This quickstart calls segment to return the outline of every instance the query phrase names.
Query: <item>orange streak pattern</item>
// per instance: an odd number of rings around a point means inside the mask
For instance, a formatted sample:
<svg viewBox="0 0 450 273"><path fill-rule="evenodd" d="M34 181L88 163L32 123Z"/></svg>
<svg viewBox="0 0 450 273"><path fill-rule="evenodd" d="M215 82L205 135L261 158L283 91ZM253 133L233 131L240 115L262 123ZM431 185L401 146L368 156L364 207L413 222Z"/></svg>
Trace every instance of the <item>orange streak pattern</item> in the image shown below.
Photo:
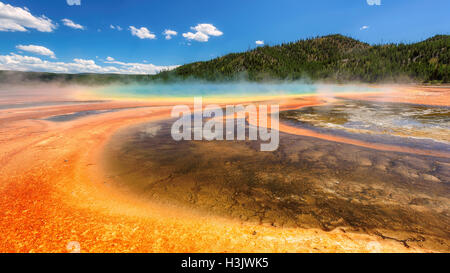
<svg viewBox="0 0 450 273"><path fill-rule="evenodd" d="M399 252L423 252L428 250L415 248L406 248L398 242L383 240L379 237L336 230L331 232L313 229L284 229L203 215L169 206L162 207L137 198L126 192L119 191L102 176L102 168L99 164L103 145L115 131L130 125L169 117L170 108L152 108L134 109L85 118L60 124L28 119L46 115L46 111L55 111L59 113L84 110L85 105L69 108L41 108L38 115L35 111L16 111L20 118L1 110L0 127L0 252L68 252L67 244L72 241L80 242L81 252L293 252L365 252L376 251ZM320 137L324 137L282 126L283 131ZM304 106L300 100L282 104L287 108ZM328 140L349 142L347 139L332 139ZM367 145L361 142L354 145Z"/></svg>

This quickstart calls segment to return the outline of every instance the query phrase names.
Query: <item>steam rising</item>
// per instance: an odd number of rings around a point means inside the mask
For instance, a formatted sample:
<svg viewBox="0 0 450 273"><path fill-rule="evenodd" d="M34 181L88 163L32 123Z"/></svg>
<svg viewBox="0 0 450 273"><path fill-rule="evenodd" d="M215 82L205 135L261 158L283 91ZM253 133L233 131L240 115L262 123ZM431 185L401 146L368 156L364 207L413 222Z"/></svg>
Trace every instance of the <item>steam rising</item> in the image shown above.
<svg viewBox="0 0 450 273"><path fill-rule="evenodd" d="M125 85L115 85L98 88L94 91L102 97L119 98L143 98L166 97L187 98L191 97L232 98L255 97L288 96L311 94L325 94L332 97L334 93L351 92L366 92L378 90L372 87L361 85L339 85L306 83L301 81L293 82L280 82L264 83L246 82L212 83L196 81L190 81L188 82L180 82L167 84L161 83L155 83L143 85L139 84Z"/></svg>

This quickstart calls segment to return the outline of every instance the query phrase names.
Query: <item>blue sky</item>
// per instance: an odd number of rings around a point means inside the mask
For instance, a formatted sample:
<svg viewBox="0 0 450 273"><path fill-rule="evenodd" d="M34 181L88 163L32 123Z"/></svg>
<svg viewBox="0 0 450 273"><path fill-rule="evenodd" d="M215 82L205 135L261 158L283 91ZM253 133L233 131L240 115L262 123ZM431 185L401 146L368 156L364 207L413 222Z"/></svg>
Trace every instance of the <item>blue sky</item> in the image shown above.
<svg viewBox="0 0 450 273"><path fill-rule="evenodd" d="M450 29L450 0L444 0L242 0L126 0L0 0L0 69L11 69L76 73L80 72L119 73L154 73L162 69L195 61L206 60L232 52L244 51L263 43L271 45L311 37L339 33L353 37L369 43L414 42L439 34L448 34ZM165 30L175 31L178 35L171 35L171 39L166 39Z"/></svg>

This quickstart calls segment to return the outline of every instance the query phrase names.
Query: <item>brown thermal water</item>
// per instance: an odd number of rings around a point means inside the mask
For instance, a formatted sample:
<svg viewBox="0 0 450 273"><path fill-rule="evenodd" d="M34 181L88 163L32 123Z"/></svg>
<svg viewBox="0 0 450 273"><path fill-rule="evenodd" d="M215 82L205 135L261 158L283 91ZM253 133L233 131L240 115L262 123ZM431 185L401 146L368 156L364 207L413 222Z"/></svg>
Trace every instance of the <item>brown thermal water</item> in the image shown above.
<svg viewBox="0 0 450 273"><path fill-rule="evenodd" d="M284 228L317 228L327 231L336 230L366 233L401 243L406 247L417 246L446 251L450 250L450 199L450 157L432 156L401 152L380 150L293 134L280 133L280 148L274 152L261 152L259 141L174 141L170 134L172 121L141 124L115 134L106 148L105 159L108 178L116 184L142 198L161 203L174 205L208 215L215 215L252 223ZM290 125L358 140L398 146L405 148L426 149L448 153L449 112L448 108L399 104L389 105L347 100L334 104L281 112L281 121ZM402 138L407 134L422 138ZM405 132L399 133L395 128L404 128ZM399 116L400 112L405 114L402 120ZM403 127L397 121L394 117L403 122ZM408 127L407 121L414 126Z"/></svg>

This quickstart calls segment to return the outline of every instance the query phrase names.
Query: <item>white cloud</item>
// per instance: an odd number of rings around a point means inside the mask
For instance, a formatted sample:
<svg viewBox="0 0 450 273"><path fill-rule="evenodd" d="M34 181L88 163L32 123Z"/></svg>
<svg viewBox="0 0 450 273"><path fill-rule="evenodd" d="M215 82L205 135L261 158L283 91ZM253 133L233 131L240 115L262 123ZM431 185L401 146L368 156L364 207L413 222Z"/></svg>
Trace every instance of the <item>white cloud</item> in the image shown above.
<svg viewBox="0 0 450 273"><path fill-rule="evenodd" d="M193 30L196 30L197 32L201 32L207 35L212 36L220 36L224 34L214 26L211 24L199 24L195 27L190 28Z"/></svg>
<svg viewBox="0 0 450 273"><path fill-rule="evenodd" d="M369 29L369 26L365 26L367 25L363 26L359 29L361 30L365 30Z"/></svg>
<svg viewBox="0 0 450 273"><path fill-rule="evenodd" d="M95 61L94 60L78 59L76 58L72 60L75 62L75 63L87 66L91 66L95 65Z"/></svg>
<svg viewBox="0 0 450 273"><path fill-rule="evenodd" d="M130 71L134 72L131 74L155 74L161 72L159 71L167 70L171 70L176 68L180 66L177 65L173 66L157 66L153 64L135 63L129 63L117 61L106 61L105 63L118 65L122 69L126 71Z"/></svg>
<svg viewBox="0 0 450 273"><path fill-rule="evenodd" d="M136 36L141 39L155 39L156 37L156 35L152 33L145 27L137 28L133 26L130 26L130 30L133 36Z"/></svg>
<svg viewBox="0 0 450 273"><path fill-rule="evenodd" d="M3 2L0 2L0 31L9 31L13 32L17 31L24 32L30 29L35 29L41 32L52 32L57 26L50 19L43 15L39 17L33 16L27 8L14 7L8 4L4 4Z"/></svg>
<svg viewBox="0 0 450 273"><path fill-rule="evenodd" d="M366 0L368 5L373 6L373 5L377 5L377 6L381 5L381 0Z"/></svg>
<svg viewBox="0 0 450 273"><path fill-rule="evenodd" d="M81 5L81 0L67 0L67 4L71 6L76 5Z"/></svg>
<svg viewBox="0 0 450 273"><path fill-rule="evenodd" d="M199 32L195 33L189 32L181 34L184 35L182 36L189 40L195 40L201 42L207 42L209 40L209 36L203 33Z"/></svg>
<svg viewBox="0 0 450 273"><path fill-rule="evenodd" d="M193 27L190 29L195 31L195 33L191 32L183 33L182 36L189 40L193 40L201 42L206 42L209 40L210 36L220 36L224 33L217 29L214 25L210 24L198 24L197 26Z"/></svg>
<svg viewBox="0 0 450 273"><path fill-rule="evenodd" d="M172 39L172 36L176 36L178 33L176 31L168 29L167 29L162 33L165 35L165 39L168 40Z"/></svg>
<svg viewBox="0 0 450 273"><path fill-rule="evenodd" d="M84 30L85 28L85 27L79 24L77 24L71 20L69 19L64 19L60 20L62 21L64 25L71 28L76 29Z"/></svg>
<svg viewBox="0 0 450 273"><path fill-rule="evenodd" d="M78 59L74 59L73 62L65 63L67 62L54 62L48 61L35 57L26 56L10 53L10 55L0 55L0 70L32 71L36 71L60 73L103 73L126 74L155 74L161 71L174 69L179 66L158 66L151 64L133 63L117 62L119 61L106 62L108 66L103 66L96 64L94 60Z"/></svg>
<svg viewBox="0 0 450 273"><path fill-rule="evenodd" d="M254 44L259 45L264 45L264 41L260 40L258 40L254 42L256 43Z"/></svg>
<svg viewBox="0 0 450 273"><path fill-rule="evenodd" d="M123 30L123 28L117 25L118 26L115 26L111 24L110 27L111 29L121 31Z"/></svg>
<svg viewBox="0 0 450 273"><path fill-rule="evenodd" d="M42 46L34 45L17 45L16 48L23 51L29 52L40 55L45 56L47 56L54 59L56 58L54 52L47 48Z"/></svg>
<svg viewBox="0 0 450 273"><path fill-rule="evenodd" d="M105 59L110 62L115 61L115 59L109 56Z"/></svg>

